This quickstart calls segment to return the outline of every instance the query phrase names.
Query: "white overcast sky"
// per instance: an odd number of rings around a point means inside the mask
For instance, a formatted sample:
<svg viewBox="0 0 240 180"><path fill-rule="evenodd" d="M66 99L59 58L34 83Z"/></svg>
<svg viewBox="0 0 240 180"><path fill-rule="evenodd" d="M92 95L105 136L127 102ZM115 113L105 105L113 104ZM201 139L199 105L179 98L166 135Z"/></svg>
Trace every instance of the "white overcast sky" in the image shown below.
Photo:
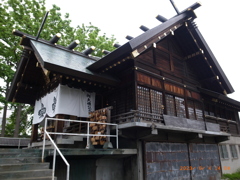
<svg viewBox="0 0 240 180"><path fill-rule="evenodd" d="M113 34L119 43L123 45L126 41L125 36L128 35L135 37L141 34L142 32L139 28L140 25L144 25L150 28L157 26L160 22L154 18L159 14L167 18L170 18L176 14L169 0L123 0L119 1L113 0L77 0L79 1L73 0L46 0L47 7L50 8L52 4L55 4L61 8L62 14L69 13L73 26L84 24L88 24L89 22L101 29L102 32L109 36ZM197 17L196 22L201 32L214 54L222 68L235 90L233 94L229 95L229 97L240 101L240 84L239 80L240 70L239 66L240 59L239 54L240 50L239 46L240 38L238 26L240 15L240 0L203 0L201 2L202 6L195 10ZM198 1L195 0L174 0L175 3L180 12Z"/></svg>

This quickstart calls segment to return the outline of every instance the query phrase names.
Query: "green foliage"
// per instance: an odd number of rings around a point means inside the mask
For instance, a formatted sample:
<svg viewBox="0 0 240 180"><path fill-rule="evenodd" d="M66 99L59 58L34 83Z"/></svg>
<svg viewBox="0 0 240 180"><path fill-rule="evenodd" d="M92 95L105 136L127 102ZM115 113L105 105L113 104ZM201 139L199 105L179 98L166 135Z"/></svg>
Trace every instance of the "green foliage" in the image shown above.
<svg viewBox="0 0 240 180"><path fill-rule="evenodd" d="M229 180L240 180L240 171L239 169L236 173L228 174L224 174L222 175L222 179Z"/></svg>
<svg viewBox="0 0 240 180"><path fill-rule="evenodd" d="M94 55L100 57L103 55L102 51L103 49L111 51L115 49L113 46L113 42L114 43L116 39L112 36L109 38L107 37L105 33L102 35L100 35L100 29L94 26L91 23L87 26L86 27L83 23L81 26L77 26L77 28L76 28L73 36L74 38L79 40L80 41L80 45L75 48L76 51L81 51L91 46L95 46L96 48L93 54Z"/></svg>
<svg viewBox="0 0 240 180"><path fill-rule="evenodd" d="M21 114L20 121L19 136L22 137L28 137L30 133L30 129L33 118L34 117L30 114L33 114L33 110L34 110L32 106L26 105L22 105L22 109ZM13 112L7 120L8 123L6 125L6 131L5 136L12 136L14 134L16 121L17 108L15 107ZM15 106L17 105L16 103Z"/></svg>
<svg viewBox="0 0 240 180"><path fill-rule="evenodd" d="M5 98L16 69L18 62L20 59L21 48L18 43L21 39L19 37L12 35L12 30L15 29L31 35L36 36L37 34L43 18L46 12L45 4L45 0L0 0L0 71L0 80L4 81L4 85L0 84L0 103L4 106L9 106ZM94 56L102 56L102 50L105 49L111 51L115 49L112 45L115 40L113 36L107 38L106 34L101 34L100 29L90 24L86 26L83 24L76 27L72 27L70 17L68 13L63 16L61 15L59 6L53 5L52 9L51 9L39 38L49 40L57 33L61 33L62 37L59 42L60 45L67 46L74 40L80 40L80 45L74 50L81 51L91 46L97 47L93 54ZM10 136L13 132L14 118L16 117L14 114L16 110L15 105L13 106L13 114L8 120L6 131L6 134ZM26 113L31 113L25 107L22 112L21 123L22 123L21 127L25 127L30 124L26 120ZM24 134L21 130L22 135ZM1 104L0 109L2 109Z"/></svg>

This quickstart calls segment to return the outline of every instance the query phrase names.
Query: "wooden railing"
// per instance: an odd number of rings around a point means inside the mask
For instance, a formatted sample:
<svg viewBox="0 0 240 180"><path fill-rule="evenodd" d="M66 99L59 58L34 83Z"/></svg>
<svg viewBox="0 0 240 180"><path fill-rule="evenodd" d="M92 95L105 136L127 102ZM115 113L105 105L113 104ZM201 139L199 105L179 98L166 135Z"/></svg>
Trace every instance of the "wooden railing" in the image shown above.
<svg viewBox="0 0 240 180"><path fill-rule="evenodd" d="M220 131L232 134L239 134L238 125L236 121L226 119L218 117L207 115L205 115L206 122L208 122L215 123L220 125Z"/></svg>
<svg viewBox="0 0 240 180"><path fill-rule="evenodd" d="M163 124L163 118L162 114L158 114L143 112L136 110L131 110L130 112L119 114L111 117L111 122L119 124L123 123L134 122L155 122Z"/></svg>

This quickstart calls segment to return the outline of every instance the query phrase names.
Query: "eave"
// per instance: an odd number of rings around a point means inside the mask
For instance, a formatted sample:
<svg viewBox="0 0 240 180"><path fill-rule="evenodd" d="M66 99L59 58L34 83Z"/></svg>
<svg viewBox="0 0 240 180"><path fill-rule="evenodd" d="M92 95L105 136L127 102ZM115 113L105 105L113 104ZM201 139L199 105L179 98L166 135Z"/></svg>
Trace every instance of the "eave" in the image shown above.
<svg viewBox="0 0 240 180"><path fill-rule="evenodd" d="M49 73L52 73L52 75L58 75L63 76L66 78L71 78L71 83L73 79L77 80L75 84L80 82L83 83L88 82L83 86L88 86L96 89L96 85L103 88L108 87L114 87L118 85L118 79L111 76L104 75L96 73L86 69L86 66L96 61L96 59L85 55L79 52L74 51L70 50L65 47L49 43L49 42L44 40L38 39L38 42L33 36L25 34L19 31L14 31L14 33L22 37L21 43L19 44L23 45L25 54L21 58L19 63L13 80L9 91L7 95L7 100L9 101L22 103L29 104L33 104L38 96L41 95L40 90L44 91L50 88L46 87L50 85Z"/></svg>
<svg viewBox="0 0 240 180"><path fill-rule="evenodd" d="M192 31L193 35L197 41L199 45L203 51L207 59L212 66L213 69L216 75L219 76L221 83L226 91L227 94L235 92L232 86L227 77L223 71L216 58L205 40L198 28L197 27L193 28L195 27L191 28L191 33Z"/></svg>
<svg viewBox="0 0 240 180"><path fill-rule="evenodd" d="M155 43L156 43L162 38L163 38L182 25L185 21L192 20L196 17L193 11L189 10L191 11L186 11L177 16L176 16L161 24L149 30L121 46L98 61L94 63L87 67L90 70L98 72L102 71L102 70L110 65L111 65L122 59L127 58L133 58L137 56Z"/></svg>
<svg viewBox="0 0 240 180"><path fill-rule="evenodd" d="M214 92L203 88L198 88L201 93L209 96L213 98L213 99L217 99L214 101L218 102L220 101L224 103L230 107L237 109L238 109L239 112L240 110L240 102L230 98L225 95Z"/></svg>
<svg viewBox="0 0 240 180"><path fill-rule="evenodd" d="M79 78L83 78L90 81L95 81L109 85L116 86L118 82L118 80L113 77L96 73L85 68L89 64L96 62L90 58L82 56L69 52L69 51L50 46L46 44L38 42L39 41L30 40L30 43L38 60L41 64L43 68L49 71L56 73L74 77Z"/></svg>

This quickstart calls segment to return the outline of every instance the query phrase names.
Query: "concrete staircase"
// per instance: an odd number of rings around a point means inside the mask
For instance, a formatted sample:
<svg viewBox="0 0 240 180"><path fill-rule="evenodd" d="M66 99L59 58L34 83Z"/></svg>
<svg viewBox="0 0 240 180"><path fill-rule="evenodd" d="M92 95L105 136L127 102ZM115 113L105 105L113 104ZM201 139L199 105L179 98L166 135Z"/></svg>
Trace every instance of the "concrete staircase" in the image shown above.
<svg viewBox="0 0 240 180"><path fill-rule="evenodd" d="M83 146L86 146L86 143L84 142L83 141L84 137L85 138L87 137L77 136L61 136L61 135L57 137L55 141L56 145L60 148L64 147L73 148L79 148L79 143L81 143L82 141L84 144ZM34 142L28 147L33 148L42 148L43 144L43 141L39 142ZM50 141L48 140L46 140L45 143L45 148L48 149L54 149L54 147ZM86 147L82 147L84 148Z"/></svg>
<svg viewBox="0 0 240 180"><path fill-rule="evenodd" d="M51 177L52 171L49 167L49 163L41 163L41 155L42 151L39 149L0 149L0 180L49 180L53 179Z"/></svg>

